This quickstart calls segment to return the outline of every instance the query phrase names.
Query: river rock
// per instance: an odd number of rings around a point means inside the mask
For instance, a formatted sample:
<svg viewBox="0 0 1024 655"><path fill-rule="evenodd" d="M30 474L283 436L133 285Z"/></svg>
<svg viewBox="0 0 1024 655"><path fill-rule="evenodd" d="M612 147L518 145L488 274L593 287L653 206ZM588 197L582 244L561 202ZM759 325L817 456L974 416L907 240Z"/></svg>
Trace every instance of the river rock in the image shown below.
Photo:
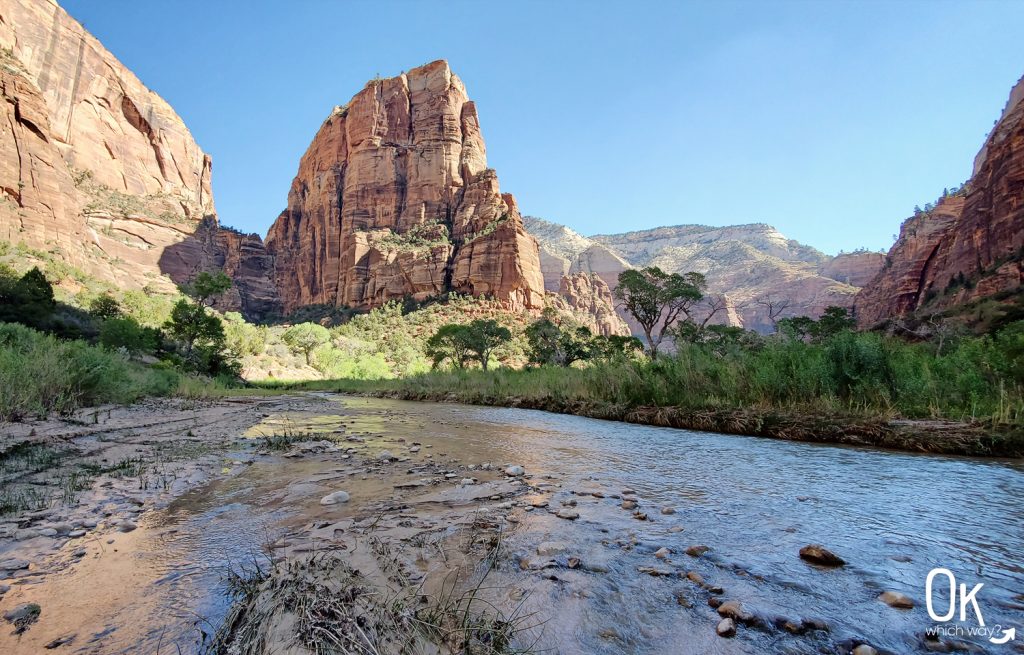
<svg viewBox="0 0 1024 655"><path fill-rule="evenodd" d="M890 591L886 591L878 596L878 599L891 607L901 609L912 609L914 606L914 601L909 597L899 592Z"/></svg>
<svg viewBox="0 0 1024 655"><path fill-rule="evenodd" d="M30 567L30 562L26 560L18 558L11 558L0 561L0 570L7 571L13 571L26 569Z"/></svg>
<svg viewBox="0 0 1024 655"><path fill-rule="evenodd" d="M621 504L621 508L625 510L633 510L637 508L637 502L633 500L624 500Z"/></svg>
<svg viewBox="0 0 1024 655"><path fill-rule="evenodd" d="M69 538L79 538L85 536L87 530L81 529L76 529L69 532L68 535Z"/></svg>
<svg viewBox="0 0 1024 655"><path fill-rule="evenodd" d="M670 555L672 551L665 547L661 547L654 554L656 558L662 559L666 559Z"/></svg>
<svg viewBox="0 0 1024 655"><path fill-rule="evenodd" d="M127 519L122 521L118 524L118 528L121 532L125 532L125 533L133 531L137 529L137 525L133 522Z"/></svg>
<svg viewBox="0 0 1024 655"><path fill-rule="evenodd" d="M521 466L517 465L508 466L504 471L507 476L517 477L525 475L525 469Z"/></svg>
<svg viewBox="0 0 1024 655"><path fill-rule="evenodd" d="M701 556L710 550L710 547L703 545L692 545L685 550L686 554L692 557L699 557Z"/></svg>
<svg viewBox="0 0 1024 655"><path fill-rule="evenodd" d="M752 615L743 608L741 602L736 600L732 600L724 602L718 606L717 610L720 616L731 618L737 621L746 622L752 620Z"/></svg>
<svg viewBox="0 0 1024 655"><path fill-rule="evenodd" d="M413 446L409 448L409 452L414 453L419 452L421 448L419 447L421 446Z"/></svg>
<svg viewBox="0 0 1024 655"><path fill-rule="evenodd" d="M388 462L393 461L398 459L394 455L387 450L382 450L377 456L377 460Z"/></svg>
<svg viewBox="0 0 1024 655"><path fill-rule="evenodd" d="M557 512L556 516L563 519L570 520L575 520L579 518L579 514L576 510L564 508Z"/></svg>
<svg viewBox="0 0 1024 655"><path fill-rule="evenodd" d="M548 557L560 554L566 552L568 549L568 545L563 542L551 541L553 542L544 542L537 546L537 551L538 555Z"/></svg>
<svg viewBox="0 0 1024 655"><path fill-rule="evenodd" d="M38 531L38 534L42 536L51 537L57 536L58 533L55 529L47 527L48 528L43 528Z"/></svg>
<svg viewBox="0 0 1024 655"><path fill-rule="evenodd" d="M730 618L724 618L717 624L716 631L719 636L725 638L730 638L736 635L736 627L734 621Z"/></svg>
<svg viewBox="0 0 1024 655"><path fill-rule="evenodd" d="M874 648L869 645L865 644L861 644L854 648L851 655L878 655L878 651Z"/></svg>
<svg viewBox="0 0 1024 655"><path fill-rule="evenodd" d="M674 526L667 530L671 533L678 533L682 531L684 527L680 526Z"/></svg>
<svg viewBox="0 0 1024 655"><path fill-rule="evenodd" d="M660 511L662 515L671 515L676 513L676 512L675 508L666 506L667 507L662 507Z"/></svg>
<svg viewBox="0 0 1024 655"><path fill-rule="evenodd" d="M704 578L698 573L694 571L690 571L686 573L686 578L692 582L700 586L704 586L705 582Z"/></svg>
<svg viewBox="0 0 1024 655"><path fill-rule="evenodd" d="M840 567L846 564L844 560L821 545L817 544L810 544L800 549L799 554L800 558L813 563L829 567Z"/></svg>
<svg viewBox="0 0 1024 655"><path fill-rule="evenodd" d="M14 633L19 634L24 631L28 626L38 620L41 610L40 606L35 603L25 603L19 605L4 613L3 618L10 623L14 624L17 629Z"/></svg>
<svg viewBox="0 0 1024 655"><path fill-rule="evenodd" d="M43 647L48 650L53 650L67 644L69 644L74 641L77 636L77 633L72 633L53 639Z"/></svg>
<svg viewBox="0 0 1024 655"><path fill-rule="evenodd" d="M323 505L332 505L342 503L347 503L350 499L350 493L340 490L322 497L320 504Z"/></svg>

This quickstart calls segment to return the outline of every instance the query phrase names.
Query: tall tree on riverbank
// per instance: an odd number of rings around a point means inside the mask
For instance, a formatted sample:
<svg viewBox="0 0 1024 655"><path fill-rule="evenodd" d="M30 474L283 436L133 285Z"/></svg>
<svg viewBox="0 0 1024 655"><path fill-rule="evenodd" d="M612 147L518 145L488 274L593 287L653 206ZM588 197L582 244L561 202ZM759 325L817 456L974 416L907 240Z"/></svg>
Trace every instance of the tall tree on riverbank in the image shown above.
<svg viewBox="0 0 1024 655"><path fill-rule="evenodd" d="M427 342L427 353L433 360L435 368L448 359L458 368L464 368L467 362L474 360L478 361L483 369L488 370L490 360L495 350L512 338L510 330L492 319L477 319L465 325L455 324L443 325Z"/></svg>
<svg viewBox="0 0 1024 655"><path fill-rule="evenodd" d="M656 267L648 267L638 270L628 270L620 273L614 295L620 305L631 314L644 331L651 358L657 358L659 347L665 337L679 320L689 318L694 306L703 299L707 281L702 274L695 272L669 274Z"/></svg>

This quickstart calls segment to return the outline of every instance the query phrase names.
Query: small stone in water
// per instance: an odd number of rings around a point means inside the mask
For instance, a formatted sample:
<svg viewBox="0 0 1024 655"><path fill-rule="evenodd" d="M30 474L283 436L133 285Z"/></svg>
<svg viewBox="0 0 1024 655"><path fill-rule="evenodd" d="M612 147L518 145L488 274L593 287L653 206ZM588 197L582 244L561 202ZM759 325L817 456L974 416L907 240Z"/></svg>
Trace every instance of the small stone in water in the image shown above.
<svg viewBox="0 0 1024 655"><path fill-rule="evenodd" d="M695 545L687 548L686 554L692 557L699 557L710 550L709 546L703 545Z"/></svg>
<svg viewBox="0 0 1024 655"><path fill-rule="evenodd" d="M716 627L716 631L718 635L724 638L729 638L735 636L736 632L736 627L734 621L730 618L725 618L720 621Z"/></svg>
<svg viewBox="0 0 1024 655"><path fill-rule="evenodd" d="M810 562L824 566L833 567L839 567L845 565L846 562L840 557L818 544L810 544L800 549L799 554L800 558Z"/></svg>
<svg viewBox="0 0 1024 655"><path fill-rule="evenodd" d="M521 476L525 474L525 469L521 466L515 465L507 467L504 471L506 475L516 477Z"/></svg>
<svg viewBox="0 0 1024 655"><path fill-rule="evenodd" d="M575 520L579 518L579 514L577 511L570 509L563 509L558 511L556 515L559 518L570 520Z"/></svg>
<svg viewBox="0 0 1024 655"><path fill-rule="evenodd" d="M869 645L865 644L861 644L854 648L851 655L878 655L878 651Z"/></svg>
<svg viewBox="0 0 1024 655"><path fill-rule="evenodd" d="M625 510L631 510L636 509L637 505L636 501L632 500L624 500L621 504L621 508Z"/></svg>
<svg viewBox="0 0 1024 655"><path fill-rule="evenodd" d="M331 505L341 503L347 503L350 499L350 495L344 491L337 491L323 497L320 502L321 505Z"/></svg>
<svg viewBox="0 0 1024 655"><path fill-rule="evenodd" d="M664 507L660 509L662 515L670 515L675 514L676 510L672 507Z"/></svg>
<svg viewBox="0 0 1024 655"><path fill-rule="evenodd" d="M904 594L892 591L886 591L879 595L878 599L885 603L891 607L901 609L910 609L914 607L914 603L913 600Z"/></svg>
<svg viewBox="0 0 1024 655"><path fill-rule="evenodd" d="M672 552L666 547L662 547L654 553L655 557L660 559L664 559L668 557Z"/></svg>

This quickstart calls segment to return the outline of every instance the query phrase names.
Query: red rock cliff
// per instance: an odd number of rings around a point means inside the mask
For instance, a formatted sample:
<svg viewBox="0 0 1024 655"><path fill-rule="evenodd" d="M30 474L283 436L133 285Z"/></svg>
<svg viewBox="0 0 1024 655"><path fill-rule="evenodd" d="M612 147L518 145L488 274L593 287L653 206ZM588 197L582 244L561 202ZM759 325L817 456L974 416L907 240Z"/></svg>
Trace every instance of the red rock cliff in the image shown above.
<svg viewBox="0 0 1024 655"><path fill-rule="evenodd" d="M999 292L1019 290L1024 282L1024 81L1023 77L1013 89L1002 115L976 158L973 176L966 186L965 197L945 197L934 210L916 215L905 222L881 272L857 295L856 306L860 324L871 327L898 315L924 308L945 308Z"/></svg>
<svg viewBox="0 0 1024 655"><path fill-rule="evenodd" d="M513 197L500 193L496 173L486 166L485 148L475 105L468 98L464 86L445 61L437 61L392 78L372 81L345 106L337 108L327 119L302 158L288 197L288 208L278 217L267 236L267 249L275 256L276 280L286 311L302 305L325 303L366 309L409 295L421 299L448 291L492 296L514 309L542 308L544 290L536 241L526 233Z"/></svg>

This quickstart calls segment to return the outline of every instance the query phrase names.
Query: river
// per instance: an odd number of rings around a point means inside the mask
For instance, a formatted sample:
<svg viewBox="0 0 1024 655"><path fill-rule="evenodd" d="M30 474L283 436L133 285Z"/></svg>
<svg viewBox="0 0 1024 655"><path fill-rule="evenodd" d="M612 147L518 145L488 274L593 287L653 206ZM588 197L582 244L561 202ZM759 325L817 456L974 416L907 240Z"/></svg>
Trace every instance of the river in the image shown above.
<svg viewBox="0 0 1024 655"><path fill-rule="evenodd" d="M987 626L1015 627L1019 638L999 647L982 637L959 636L960 645L981 652L1024 652L1024 463L1018 460L987 460L887 452L648 427L533 411L336 396L328 399L336 410L271 414L249 432L254 435L283 425L328 430L343 425L348 434L367 435L363 446L369 454L397 443L424 443L402 468L430 456L455 456L464 466L520 464L548 502L548 508L520 505L501 546L504 556L486 582L499 602L504 599L527 615L519 641L544 652L589 654L620 653L830 653L866 642L883 652L914 653L939 648L923 636L936 622L925 612L925 578L933 568L947 568L969 587L981 583L977 600ZM119 539L118 548L132 555L110 563L98 556L36 585L42 607L80 635L66 652L171 652L195 650L197 630L212 632L228 610L223 571L247 559L263 560L264 545L309 523L359 512L360 503L389 494L392 486L369 476L347 477L353 500L341 509L319 505L322 490L340 471L332 458L257 457L242 473L208 483L141 517L141 529ZM708 599L739 600L752 617L728 640L715 634L719 616ZM847 561L842 568L826 568L802 561L797 553L806 544L821 544ZM899 591L915 601L912 609L894 609L877 599L882 591ZM786 631L783 618L796 625L818 623L827 630ZM580 515L575 521L556 516L565 501ZM638 502L638 510L621 508L623 492ZM948 591L935 594L940 613L948 604ZM698 557L685 552L698 544L709 548ZM684 577L695 572L703 586Z"/></svg>

